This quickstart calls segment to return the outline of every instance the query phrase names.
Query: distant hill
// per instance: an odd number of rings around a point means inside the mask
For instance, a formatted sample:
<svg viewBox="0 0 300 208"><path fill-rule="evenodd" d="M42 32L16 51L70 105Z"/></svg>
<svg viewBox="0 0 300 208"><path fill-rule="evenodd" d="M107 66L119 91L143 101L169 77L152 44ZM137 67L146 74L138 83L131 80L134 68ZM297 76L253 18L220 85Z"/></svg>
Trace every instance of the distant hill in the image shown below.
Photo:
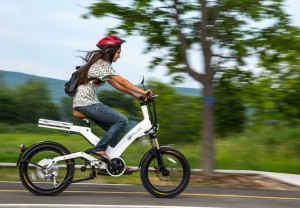
<svg viewBox="0 0 300 208"><path fill-rule="evenodd" d="M23 73L0 70L0 77L7 87L12 88L19 85L23 84L30 80L34 80L46 82L49 87L54 102L59 103L62 97L68 96L64 93L64 85L66 82L66 80L62 80L44 77L37 76ZM193 96L199 96L200 92L200 89L190 88L175 87L176 91L181 94ZM100 89L107 90L111 90L115 89L108 84L103 85Z"/></svg>

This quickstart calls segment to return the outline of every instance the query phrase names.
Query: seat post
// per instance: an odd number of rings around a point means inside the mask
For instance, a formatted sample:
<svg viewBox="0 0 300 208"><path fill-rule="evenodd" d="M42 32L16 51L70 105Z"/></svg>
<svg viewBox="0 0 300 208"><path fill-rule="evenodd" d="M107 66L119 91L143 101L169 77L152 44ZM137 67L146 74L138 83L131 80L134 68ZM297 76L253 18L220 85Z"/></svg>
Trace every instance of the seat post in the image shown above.
<svg viewBox="0 0 300 208"><path fill-rule="evenodd" d="M83 119L86 123L86 126L90 128L90 122L88 118L82 118L82 121Z"/></svg>
<svg viewBox="0 0 300 208"><path fill-rule="evenodd" d="M73 116L81 119L85 121L86 122L86 126L89 127L90 127L90 122L87 116L82 113L79 111L77 111L74 109L72 114Z"/></svg>

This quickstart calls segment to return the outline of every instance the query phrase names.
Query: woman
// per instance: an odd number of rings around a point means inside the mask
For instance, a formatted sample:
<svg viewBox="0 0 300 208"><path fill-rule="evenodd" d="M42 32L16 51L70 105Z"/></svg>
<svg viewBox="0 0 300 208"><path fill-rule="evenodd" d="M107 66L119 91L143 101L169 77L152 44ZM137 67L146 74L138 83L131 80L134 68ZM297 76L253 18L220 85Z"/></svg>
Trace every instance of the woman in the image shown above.
<svg viewBox="0 0 300 208"><path fill-rule="evenodd" d="M97 98L97 89L106 82L107 82L115 88L136 98L137 99L142 96L147 96L151 98L152 94L151 90L144 91L134 85L130 82L119 75L116 72L111 66L112 62L116 62L120 58L121 48L121 44L125 42L125 41L116 36L110 36L105 37L98 42L97 47L101 50L96 50L88 52L85 58L83 58L86 63L82 68L80 74L80 82L81 84L78 88L73 100L73 108L82 113L92 120L103 129L107 132L96 146L96 147L85 151L90 154L94 154L99 156L110 164L110 159L105 152L108 146L114 147L119 141L119 133L125 128L128 123L128 119L123 115L115 111L111 108L100 102ZM88 78L98 78L93 80Z"/></svg>

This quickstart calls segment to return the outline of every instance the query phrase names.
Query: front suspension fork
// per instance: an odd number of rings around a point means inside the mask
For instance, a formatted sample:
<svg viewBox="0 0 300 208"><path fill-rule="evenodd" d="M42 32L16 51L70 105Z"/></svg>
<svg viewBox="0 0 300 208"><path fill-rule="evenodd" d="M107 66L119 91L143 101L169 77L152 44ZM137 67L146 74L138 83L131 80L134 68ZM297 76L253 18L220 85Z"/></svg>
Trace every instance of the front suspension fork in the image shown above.
<svg viewBox="0 0 300 208"><path fill-rule="evenodd" d="M169 169L168 171L164 161L161 153L160 148L156 134L154 133L155 134L150 134L150 139L152 147L156 149L156 152L158 164L160 168L159 168L163 175L165 176L169 175Z"/></svg>

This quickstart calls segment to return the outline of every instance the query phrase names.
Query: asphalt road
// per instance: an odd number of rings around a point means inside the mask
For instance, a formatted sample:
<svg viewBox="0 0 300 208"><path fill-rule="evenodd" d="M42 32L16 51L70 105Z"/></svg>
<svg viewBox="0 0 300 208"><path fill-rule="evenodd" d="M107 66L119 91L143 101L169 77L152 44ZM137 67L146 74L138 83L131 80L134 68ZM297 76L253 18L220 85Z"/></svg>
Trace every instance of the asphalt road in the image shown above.
<svg viewBox="0 0 300 208"><path fill-rule="evenodd" d="M0 207L49 207L53 208L66 207L107 207L134 208L139 207L143 208L158 207L203 207L226 208L300 208L300 192L244 189L216 188L194 187L190 187L183 193L175 198L167 199L156 198L149 194L142 186L124 185L83 184L71 184L68 189L59 195L55 196L37 196L32 194L24 188L21 183L0 182Z"/></svg>

